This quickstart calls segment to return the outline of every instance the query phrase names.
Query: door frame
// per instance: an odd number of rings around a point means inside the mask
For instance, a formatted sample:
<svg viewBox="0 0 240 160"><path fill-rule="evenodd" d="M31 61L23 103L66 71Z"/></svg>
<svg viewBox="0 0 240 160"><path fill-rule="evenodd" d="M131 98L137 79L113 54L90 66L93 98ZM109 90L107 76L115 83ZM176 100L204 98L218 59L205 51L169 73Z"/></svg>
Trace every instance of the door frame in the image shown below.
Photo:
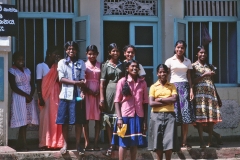
<svg viewBox="0 0 240 160"><path fill-rule="evenodd" d="M157 23L141 22L130 22L129 25L129 30L130 34L132 31L132 33L129 38L130 38L129 40L130 44L134 45L135 47L142 46L146 47L150 46L148 47L153 47L153 65L151 66L146 66L143 68L149 69L153 69L153 82L154 83L157 78L156 74L155 75L154 73L156 73L156 66L158 65L158 57L159 57L157 53L158 53L157 49L158 43L157 34L154 34L154 32L157 32ZM153 28L153 45L140 45L136 46L135 41L135 26L152 26Z"/></svg>
<svg viewBox="0 0 240 160"><path fill-rule="evenodd" d="M162 1L158 1L158 7L157 5L158 11L158 16L137 16L113 15L104 15L104 11L103 13L104 7L104 0L101 0L100 5L100 45L101 43L100 53L103 53L104 45L103 47L104 39L104 35L103 31L104 29L103 27L104 21L120 21L129 22L146 23L156 23L157 29L157 34L155 34L157 38L157 47L156 49L157 53L156 64L163 63L162 58L162 52L161 48L162 44L162 38L161 40L162 34L162 25L161 10L163 3ZM100 54L100 59L103 60L104 60L104 54ZM155 68L157 67L155 66L154 66ZM156 80L155 78L154 80Z"/></svg>

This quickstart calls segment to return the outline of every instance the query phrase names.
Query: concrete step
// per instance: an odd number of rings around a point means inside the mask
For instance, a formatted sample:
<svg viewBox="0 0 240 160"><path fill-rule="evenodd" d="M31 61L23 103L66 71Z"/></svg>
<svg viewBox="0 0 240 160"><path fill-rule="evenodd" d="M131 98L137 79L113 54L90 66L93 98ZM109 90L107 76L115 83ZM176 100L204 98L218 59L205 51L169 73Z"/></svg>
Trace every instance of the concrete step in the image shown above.
<svg viewBox="0 0 240 160"><path fill-rule="evenodd" d="M106 160L111 159L113 160L118 159L118 151L113 151L111 157L108 157L104 155L108 146L107 144L100 144L99 146L103 147L104 149L100 151L86 151L84 156L79 156L77 152L73 148L74 145L71 145L67 153L63 155L60 154L59 150L49 151L38 151L36 144L29 146L29 152L17 152L12 148L8 146L0 146L0 160L9 160L13 159L22 160L33 160L31 159L40 160L53 160L57 159L62 160L77 160L81 159L88 160L86 159L93 160ZM222 145L218 148L208 147L202 150L197 142L190 142L193 148L189 150L182 148L180 152L174 153L172 155L172 159L240 159L240 144L239 139L235 141L224 141L224 145ZM151 160L156 159L155 154L149 151L145 148L138 148L137 160ZM130 160L130 153L128 149L126 160Z"/></svg>

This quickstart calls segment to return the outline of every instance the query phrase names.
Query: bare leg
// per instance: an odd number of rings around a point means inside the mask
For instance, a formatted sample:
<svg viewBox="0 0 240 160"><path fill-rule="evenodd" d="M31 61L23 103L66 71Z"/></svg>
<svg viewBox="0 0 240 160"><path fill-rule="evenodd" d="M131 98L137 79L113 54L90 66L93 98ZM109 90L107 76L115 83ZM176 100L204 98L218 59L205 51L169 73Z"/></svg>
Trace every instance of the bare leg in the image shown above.
<svg viewBox="0 0 240 160"><path fill-rule="evenodd" d="M106 127L107 132L108 136L108 138L110 146L111 146L112 136L113 132L111 127L107 124Z"/></svg>
<svg viewBox="0 0 240 160"><path fill-rule="evenodd" d="M75 130L76 144L76 148L78 149L80 145L80 141L82 132L82 128L83 128L81 124L75 124Z"/></svg>
<svg viewBox="0 0 240 160"><path fill-rule="evenodd" d="M172 150L168 150L166 151L165 152L166 160L171 160Z"/></svg>
<svg viewBox="0 0 240 160"><path fill-rule="evenodd" d="M62 148L67 149L67 145L68 135L68 124L63 124L62 127L62 131L64 142L64 144Z"/></svg>
<svg viewBox="0 0 240 160"><path fill-rule="evenodd" d="M208 141L210 146L212 143L212 135L214 123L210 122L212 123L208 123L209 139Z"/></svg>
<svg viewBox="0 0 240 160"><path fill-rule="evenodd" d="M21 127L22 129L22 135L23 143L26 147L27 144L26 139L26 132L27 126L23 126Z"/></svg>
<svg viewBox="0 0 240 160"><path fill-rule="evenodd" d="M130 148L131 160L136 160L137 152L138 147L136 146L131 146Z"/></svg>
<svg viewBox="0 0 240 160"><path fill-rule="evenodd" d="M197 125L199 136L200 144L202 145L204 143L203 136L203 128L202 123L197 123Z"/></svg>
<svg viewBox="0 0 240 160"><path fill-rule="evenodd" d="M96 148L97 147L98 149L98 142L100 131L100 121L99 120L95 120L95 135L94 144L94 148Z"/></svg>
<svg viewBox="0 0 240 160"><path fill-rule="evenodd" d="M212 132L212 136L213 136L217 139L221 138L220 134L216 132L213 130ZM203 126L203 132L208 133L209 135L209 130L208 126Z"/></svg>
<svg viewBox="0 0 240 160"><path fill-rule="evenodd" d="M163 158L163 151L161 150L156 150L157 160L162 160Z"/></svg>
<svg viewBox="0 0 240 160"><path fill-rule="evenodd" d="M186 144L187 142L188 126L188 124L182 124L181 128L182 126L182 144Z"/></svg>
<svg viewBox="0 0 240 160"><path fill-rule="evenodd" d="M125 154L126 156L127 149L122 147L119 147L119 160L124 160L125 158Z"/></svg>
<svg viewBox="0 0 240 160"><path fill-rule="evenodd" d="M26 135L26 131L27 125L23 126L22 125L19 129L18 140L18 145L17 143L18 148L20 148L22 150L27 150Z"/></svg>
<svg viewBox="0 0 240 160"><path fill-rule="evenodd" d="M88 119L85 125L83 125L83 130L85 141L85 149L88 145L89 147L89 122Z"/></svg>

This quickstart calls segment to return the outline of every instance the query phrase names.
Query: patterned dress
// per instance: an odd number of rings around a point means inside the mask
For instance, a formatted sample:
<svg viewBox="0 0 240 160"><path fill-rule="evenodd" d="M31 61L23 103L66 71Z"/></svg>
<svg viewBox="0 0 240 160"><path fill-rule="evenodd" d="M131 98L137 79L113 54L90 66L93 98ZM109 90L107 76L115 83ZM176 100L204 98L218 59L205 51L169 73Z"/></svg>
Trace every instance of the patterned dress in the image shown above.
<svg viewBox="0 0 240 160"><path fill-rule="evenodd" d="M195 98L196 118L196 122L202 122L200 123L208 122L212 122L217 123L222 121L220 112L220 108L218 102L216 89L210 76L206 76L196 84L194 86ZM202 75L206 72L212 71L211 70L207 64L203 65L196 61L196 62L192 64L194 71L194 78L200 77Z"/></svg>
<svg viewBox="0 0 240 160"><path fill-rule="evenodd" d="M10 127L13 128L24 126L29 124L33 124L38 125L39 123L38 117L36 104L34 98L30 103L26 103L26 98L14 92L12 92L11 112L10 115ZM15 76L15 80L17 87L28 94L30 94L31 90L30 82L31 78L31 73L29 69L28 68L24 68L24 72L15 67L13 67L9 69L9 72Z"/></svg>
<svg viewBox="0 0 240 160"><path fill-rule="evenodd" d="M100 67L100 63L98 62L97 61L95 66L92 65L90 61L86 61L88 62L85 62L86 68L86 72L85 70L86 76L86 86L94 92L99 91L100 87L100 76L101 72ZM86 94L86 98L85 96L86 102L86 119L89 120L100 120L100 112L99 105L100 97L99 95L96 97L92 95Z"/></svg>

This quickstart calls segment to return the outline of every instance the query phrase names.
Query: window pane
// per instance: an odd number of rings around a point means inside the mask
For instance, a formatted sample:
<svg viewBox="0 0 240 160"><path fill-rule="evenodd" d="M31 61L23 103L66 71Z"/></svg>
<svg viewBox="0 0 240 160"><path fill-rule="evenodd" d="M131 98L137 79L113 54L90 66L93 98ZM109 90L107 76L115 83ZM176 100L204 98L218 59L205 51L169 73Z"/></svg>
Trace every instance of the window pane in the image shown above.
<svg viewBox="0 0 240 160"><path fill-rule="evenodd" d="M210 33L212 41L213 42L210 42L212 46L212 50L209 50L209 46L207 45L205 46L205 50L206 50L208 54L213 54L207 57L213 56L212 57L212 62L208 62L211 63L217 67L216 74L214 77L214 82L216 83L229 84L236 84L237 82L237 27L236 22L213 22L212 25L212 33ZM202 24L206 24L205 25L208 29L209 27L208 23L204 22L190 22L188 28L188 49L189 57L194 63L197 59L196 54L196 50L197 46L201 44L202 35L203 33L201 28Z"/></svg>
<svg viewBox="0 0 240 160"><path fill-rule="evenodd" d="M75 32L76 36L76 40L78 40L85 41L86 39L86 21L79 21L81 22L76 22L76 28Z"/></svg>
<svg viewBox="0 0 240 160"><path fill-rule="evenodd" d="M79 47L78 58L83 59L85 62L86 58L86 53L85 55L86 51L86 41L77 41Z"/></svg>
<svg viewBox="0 0 240 160"><path fill-rule="evenodd" d="M236 23L213 23L213 39L215 40L211 43L213 43L213 56L212 54L213 59L213 63L217 68L217 70L215 78L215 82L218 83L237 83L237 34Z"/></svg>
<svg viewBox="0 0 240 160"><path fill-rule="evenodd" d="M152 47L148 47L140 48L137 47L137 52L135 56L135 58L138 62L144 66L153 66L153 49Z"/></svg>
<svg viewBox="0 0 240 160"><path fill-rule="evenodd" d="M178 38L179 40L183 40L186 41L186 25L182 23L178 23Z"/></svg>
<svg viewBox="0 0 240 160"><path fill-rule="evenodd" d="M135 45L153 45L153 27L151 26L136 26L135 29Z"/></svg>

